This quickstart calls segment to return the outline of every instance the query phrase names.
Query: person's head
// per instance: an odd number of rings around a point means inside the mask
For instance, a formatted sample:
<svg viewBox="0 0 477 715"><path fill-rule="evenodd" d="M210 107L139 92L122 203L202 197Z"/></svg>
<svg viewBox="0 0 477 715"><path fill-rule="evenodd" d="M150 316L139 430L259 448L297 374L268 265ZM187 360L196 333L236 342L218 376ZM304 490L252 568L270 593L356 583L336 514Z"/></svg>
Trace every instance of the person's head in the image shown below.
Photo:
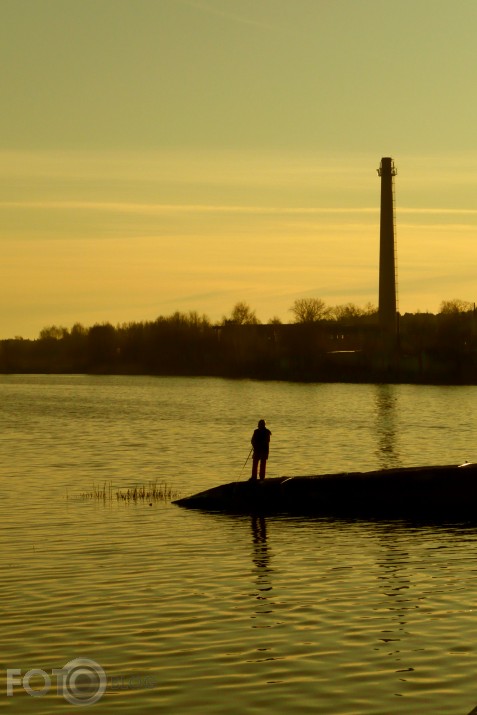
<svg viewBox="0 0 477 715"><path fill-rule="evenodd" d="M262 429L265 428L265 420L262 419L258 421L258 427Z"/></svg>

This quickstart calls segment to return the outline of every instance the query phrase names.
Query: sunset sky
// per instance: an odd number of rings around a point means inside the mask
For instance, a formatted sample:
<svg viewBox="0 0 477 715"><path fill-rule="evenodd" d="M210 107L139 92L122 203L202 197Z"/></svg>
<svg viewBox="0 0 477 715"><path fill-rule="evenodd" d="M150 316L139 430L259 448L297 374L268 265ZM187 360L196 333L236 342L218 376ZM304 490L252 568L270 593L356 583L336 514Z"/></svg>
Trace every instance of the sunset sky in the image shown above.
<svg viewBox="0 0 477 715"><path fill-rule="evenodd" d="M264 323L275 316L291 322L290 307L297 297L319 297L329 305L378 303L379 181L376 171L383 156L393 157L398 170L396 182L399 312L437 311L443 299L477 300L477 0L189 0L2 0L0 7L1 108L0 117L0 338L36 337L44 326L154 320L158 315L193 310L219 321L239 301L247 301Z"/></svg>

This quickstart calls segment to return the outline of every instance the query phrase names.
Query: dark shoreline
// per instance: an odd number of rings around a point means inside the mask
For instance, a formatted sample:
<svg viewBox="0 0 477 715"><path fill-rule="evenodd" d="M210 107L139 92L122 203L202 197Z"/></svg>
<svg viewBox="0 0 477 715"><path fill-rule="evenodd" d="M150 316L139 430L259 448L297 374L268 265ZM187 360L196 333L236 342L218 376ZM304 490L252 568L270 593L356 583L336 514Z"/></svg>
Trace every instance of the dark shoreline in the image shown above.
<svg viewBox="0 0 477 715"><path fill-rule="evenodd" d="M349 323L326 321L308 324L224 325L218 326L187 320L180 316L143 324L131 324L115 327L107 323L86 328L75 326L71 330L56 328L47 329L38 340L13 339L0 341L0 374L65 374L194 376L298 382L400 383L439 385L477 385L477 314L473 311L464 314L448 315L406 315L400 318L400 329L397 335L384 334L376 324L368 320Z"/></svg>
<svg viewBox="0 0 477 715"><path fill-rule="evenodd" d="M123 369L110 370L106 369L84 370L39 370L33 369L20 369L0 370L0 375L8 376L17 375L63 375L118 376L139 377L144 376L153 377L212 378L236 380L248 380L260 382L284 382L302 384L337 383L346 384L407 384L411 385L460 387L477 385L477 376L472 379L466 379L457 375L419 376L406 374L400 375L393 372L384 373L380 372L355 373L352 371L335 374L320 371L315 374L297 375L241 373L218 372L214 373L203 373L183 371L179 372L158 372Z"/></svg>

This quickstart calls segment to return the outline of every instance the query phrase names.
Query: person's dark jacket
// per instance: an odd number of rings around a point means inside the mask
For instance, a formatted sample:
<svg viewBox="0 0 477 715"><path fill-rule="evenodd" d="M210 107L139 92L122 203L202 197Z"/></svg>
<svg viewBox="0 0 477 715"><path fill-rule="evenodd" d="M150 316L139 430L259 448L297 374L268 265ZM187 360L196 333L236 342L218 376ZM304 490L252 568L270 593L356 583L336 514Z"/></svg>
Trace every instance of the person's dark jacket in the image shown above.
<svg viewBox="0 0 477 715"><path fill-rule="evenodd" d="M254 453L254 457L261 459L268 459L269 451L269 447L271 432L267 427L255 429L251 441L253 447Z"/></svg>

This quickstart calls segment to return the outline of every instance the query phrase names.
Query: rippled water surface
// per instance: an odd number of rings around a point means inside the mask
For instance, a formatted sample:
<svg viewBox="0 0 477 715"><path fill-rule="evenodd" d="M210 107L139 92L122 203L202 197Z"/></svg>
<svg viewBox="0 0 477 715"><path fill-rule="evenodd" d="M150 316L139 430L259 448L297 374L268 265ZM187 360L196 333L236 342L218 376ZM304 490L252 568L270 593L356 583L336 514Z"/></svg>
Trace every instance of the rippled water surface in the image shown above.
<svg viewBox="0 0 477 715"><path fill-rule="evenodd" d="M103 669L105 693L87 711L108 713L223 714L322 713L327 715L420 714L467 715L477 704L477 527L472 524L422 524L280 517L259 519L187 511L161 501L117 502L115 492L157 480L185 495L222 482L248 478L250 437L258 419L264 416L272 432L269 476L401 466L477 461L477 388L369 385L305 385L200 379L63 376L0 376L1 478L1 678L0 707L15 713L71 713L82 708L57 691L56 670L77 657L93 660ZM80 496L106 484L114 498L85 499ZM10 674L11 695L7 697L7 669L17 669ZM79 693L68 680L66 694Z"/></svg>

